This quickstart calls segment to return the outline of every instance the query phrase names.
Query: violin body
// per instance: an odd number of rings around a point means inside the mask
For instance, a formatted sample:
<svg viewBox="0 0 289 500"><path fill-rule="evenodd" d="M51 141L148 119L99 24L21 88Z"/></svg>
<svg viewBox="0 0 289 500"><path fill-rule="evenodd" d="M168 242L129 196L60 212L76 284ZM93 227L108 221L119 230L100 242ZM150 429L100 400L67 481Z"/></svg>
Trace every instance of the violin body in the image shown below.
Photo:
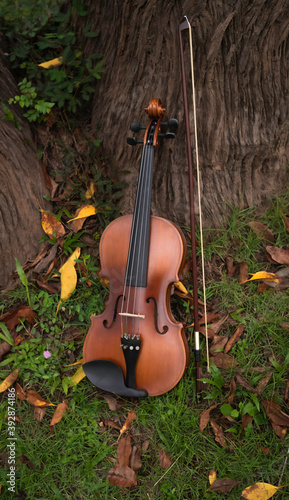
<svg viewBox="0 0 289 500"><path fill-rule="evenodd" d="M174 224L163 218L151 216L151 198L154 152L160 137L173 138L177 120L173 119L163 124L161 120L165 111L159 99L152 99L146 111L151 119L145 133L135 203L134 213L116 219L105 230L100 241L101 276L109 280L110 286L109 298L104 311L100 316L92 316L91 325L84 344L84 361L83 368L90 381L99 388L124 396L133 397L155 396L168 391L179 382L188 363L188 348L182 324L175 321L170 308L171 283L178 281L186 256L186 245L184 235ZM145 128L134 122L130 128L135 131ZM131 138L127 141L132 145L142 141Z"/></svg>
<svg viewBox="0 0 289 500"><path fill-rule="evenodd" d="M126 215L115 220L105 229L100 242L101 276L109 280L110 284L110 295L104 312L99 316L91 316L92 322L84 344L84 361L88 362L96 359L112 361L120 366L126 379L126 365L121 343L121 335L133 333L141 337L141 347L135 369L135 379L136 387L144 388L150 396L156 396L168 391L176 385L181 378L188 363L188 348L182 324L175 321L171 312L170 304L171 284L178 280L186 257L186 244L183 234L174 224L167 220L156 216L151 216L150 225L149 251L146 287L134 287L133 293L124 302L128 311L136 310L141 317L129 317L123 318L120 314L120 305L124 288L126 267L128 256L132 222L132 215Z"/></svg>

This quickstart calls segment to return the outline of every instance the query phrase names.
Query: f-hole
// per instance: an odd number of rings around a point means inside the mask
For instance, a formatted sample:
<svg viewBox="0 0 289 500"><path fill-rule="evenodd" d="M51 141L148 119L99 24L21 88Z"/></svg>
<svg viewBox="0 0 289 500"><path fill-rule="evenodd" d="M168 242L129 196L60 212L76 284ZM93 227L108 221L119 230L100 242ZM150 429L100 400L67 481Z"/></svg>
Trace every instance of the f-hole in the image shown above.
<svg viewBox="0 0 289 500"><path fill-rule="evenodd" d="M123 295L119 295L117 298L114 309L113 316L112 320L110 325L108 327L108 320L104 320L103 322L103 326L107 329L113 328L112 327L115 322L117 315L118 303L121 297L123 297ZM125 301L125 298L124 299Z"/></svg>
<svg viewBox="0 0 289 500"><path fill-rule="evenodd" d="M157 302L154 297L150 297L145 301L148 303L152 300L154 304L154 322L157 333L162 334L160 335L167 333L169 328L165 325L164 327L163 325L163 331L160 331L158 325L158 307Z"/></svg>

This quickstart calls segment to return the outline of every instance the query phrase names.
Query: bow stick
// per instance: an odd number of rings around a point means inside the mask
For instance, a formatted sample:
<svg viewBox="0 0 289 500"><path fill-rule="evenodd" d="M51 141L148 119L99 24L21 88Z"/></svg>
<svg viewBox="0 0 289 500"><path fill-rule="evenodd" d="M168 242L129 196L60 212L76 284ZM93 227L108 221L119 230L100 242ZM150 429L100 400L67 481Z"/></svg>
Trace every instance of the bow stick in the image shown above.
<svg viewBox="0 0 289 500"><path fill-rule="evenodd" d="M194 129L197 173L200 223L200 231L202 262L203 283L205 324L206 336L207 356L208 372L209 370L208 339L207 332L205 284L203 246L202 225L202 215L200 203L200 186L199 171L198 148L196 116L196 107L194 81L193 58L191 28L186 15L179 25L179 39L181 63L182 87L185 120L186 138L187 153L189 177L190 209L191 243L192 253L193 296L194 318L195 353L196 377L196 392L198 396L201 391L201 383L199 379L202 377L201 364L201 356L199 330L198 303L197 263L196 252L195 218L194 205L194 184L193 173L192 152L187 92L182 34L184 30L189 29L190 41L191 71L193 100L194 122Z"/></svg>

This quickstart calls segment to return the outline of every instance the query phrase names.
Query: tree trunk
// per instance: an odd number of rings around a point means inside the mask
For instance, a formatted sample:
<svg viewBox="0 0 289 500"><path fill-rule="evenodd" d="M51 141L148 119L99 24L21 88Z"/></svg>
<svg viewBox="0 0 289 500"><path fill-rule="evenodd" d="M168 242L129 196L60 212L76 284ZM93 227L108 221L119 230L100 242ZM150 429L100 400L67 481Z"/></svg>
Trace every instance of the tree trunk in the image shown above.
<svg viewBox="0 0 289 500"><path fill-rule="evenodd" d="M92 28L99 33L99 37L88 42L87 51L103 53L106 72L97 86L93 109L92 126L98 128L106 152L111 155L120 171L131 171L126 177L129 184L123 201L124 213L132 211L141 149L127 145L126 140L131 122L136 120L148 124L144 110L151 98L160 98L167 109L166 118L176 117L180 124L176 139L164 142L157 154L154 174L152 208L154 214L164 216L181 224L189 224L189 204L188 181L178 39L178 25L185 13L192 25L197 107L197 117L203 215L205 225L220 225L230 210L229 206L259 206L274 194L282 192L286 186L289 155L288 49L289 19L289 5L287 0L245 0L221 2L217 0L168 0L118 1L107 0L102 2L91 2L90 18L95 22ZM184 32L185 50L189 67L188 35ZM191 105L190 113L193 117L193 109Z"/></svg>
<svg viewBox="0 0 289 500"><path fill-rule="evenodd" d="M0 232L1 236L0 243L1 260L0 275L0 287L6 287L15 269L15 257L23 264L35 257L39 247L38 242L43 234L38 202L43 205L42 194L49 194L45 188L40 166L37 156L37 151L28 125L14 107L12 111L22 130L18 130L13 122L2 119L5 115L4 109L0 105L0 174L1 178L0 187ZM6 104L10 97L17 95L18 91L12 76L6 65L5 57L0 51L0 100Z"/></svg>

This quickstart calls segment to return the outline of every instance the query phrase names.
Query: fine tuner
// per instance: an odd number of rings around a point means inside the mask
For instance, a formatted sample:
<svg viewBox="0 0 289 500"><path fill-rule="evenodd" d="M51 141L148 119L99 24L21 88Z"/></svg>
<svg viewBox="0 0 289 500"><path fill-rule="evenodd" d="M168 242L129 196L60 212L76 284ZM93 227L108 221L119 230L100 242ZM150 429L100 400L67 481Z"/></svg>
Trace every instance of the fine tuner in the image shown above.
<svg viewBox="0 0 289 500"><path fill-rule="evenodd" d="M172 118L167 122L162 122L161 125L161 133L158 134L158 138L159 137L166 139L174 139L175 137L178 126L178 122L177 119ZM134 133L138 133L142 130L146 130L147 127L146 127L142 125L138 122L132 122L130 128ZM143 140L140 140L135 137L128 137L126 142L130 145L134 146L138 144L143 144Z"/></svg>

